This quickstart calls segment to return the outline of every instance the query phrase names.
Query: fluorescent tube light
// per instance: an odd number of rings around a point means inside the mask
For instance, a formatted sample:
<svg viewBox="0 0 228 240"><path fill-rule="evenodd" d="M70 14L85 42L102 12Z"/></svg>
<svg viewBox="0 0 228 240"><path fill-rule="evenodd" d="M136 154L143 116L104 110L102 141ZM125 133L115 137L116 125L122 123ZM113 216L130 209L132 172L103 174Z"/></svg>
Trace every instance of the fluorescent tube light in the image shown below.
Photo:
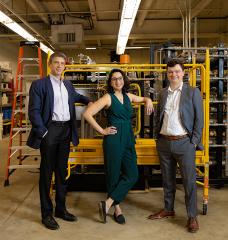
<svg viewBox="0 0 228 240"><path fill-rule="evenodd" d="M54 53L54 51L41 42L40 43L40 49L45 52L45 53L50 54ZM38 41L38 40L37 39L37 41Z"/></svg>
<svg viewBox="0 0 228 240"><path fill-rule="evenodd" d="M2 12L1 10L0 13L0 22L25 39L29 41L39 41L38 39L34 37L28 32L13 20ZM53 52L54 51L42 43L40 43L40 46L41 50L47 53L50 51L51 55Z"/></svg>
<svg viewBox="0 0 228 240"><path fill-rule="evenodd" d="M86 50L95 50L97 48L95 47L86 47Z"/></svg>
<svg viewBox="0 0 228 240"><path fill-rule="evenodd" d="M136 16L141 0L124 0L124 1L121 18L117 44L116 51L117 54L122 54L124 53L127 42Z"/></svg>

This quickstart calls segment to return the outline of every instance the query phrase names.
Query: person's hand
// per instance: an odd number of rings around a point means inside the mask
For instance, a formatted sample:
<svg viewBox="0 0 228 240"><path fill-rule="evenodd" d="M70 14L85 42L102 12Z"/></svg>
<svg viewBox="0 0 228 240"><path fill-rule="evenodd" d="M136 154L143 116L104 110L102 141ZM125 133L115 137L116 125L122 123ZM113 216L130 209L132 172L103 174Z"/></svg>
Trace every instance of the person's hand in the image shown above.
<svg viewBox="0 0 228 240"><path fill-rule="evenodd" d="M87 106L91 106L93 103L94 102L89 102Z"/></svg>
<svg viewBox="0 0 228 240"><path fill-rule="evenodd" d="M114 135L118 132L117 131L116 127L112 126L108 127L104 129L102 134L105 135Z"/></svg>
<svg viewBox="0 0 228 240"><path fill-rule="evenodd" d="M147 100L145 104L146 112L147 115L150 115L154 110L153 104L150 98L147 98Z"/></svg>

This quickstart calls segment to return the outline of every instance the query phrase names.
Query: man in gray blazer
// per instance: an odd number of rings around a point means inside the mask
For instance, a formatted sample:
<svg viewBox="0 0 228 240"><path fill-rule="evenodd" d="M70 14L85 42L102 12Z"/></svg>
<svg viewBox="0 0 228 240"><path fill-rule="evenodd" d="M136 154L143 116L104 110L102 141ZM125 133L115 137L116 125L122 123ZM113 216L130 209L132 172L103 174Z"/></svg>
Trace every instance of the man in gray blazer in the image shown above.
<svg viewBox="0 0 228 240"><path fill-rule="evenodd" d="M201 138L204 121L203 116L203 107L201 94L198 88L194 88L183 82L184 72L184 66L179 60L170 60L167 65L167 75L170 85L162 90L158 101L157 124L157 151L159 156L162 173L164 194L164 209L154 214L151 214L148 218L152 220L157 219L161 219L167 217L175 216L174 205L176 186L176 167L178 162L182 178L185 192L185 201L188 218L186 226L189 232L198 232L199 226L197 219L197 195L196 186L195 153L196 149L203 150L203 147L201 143Z"/></svg>

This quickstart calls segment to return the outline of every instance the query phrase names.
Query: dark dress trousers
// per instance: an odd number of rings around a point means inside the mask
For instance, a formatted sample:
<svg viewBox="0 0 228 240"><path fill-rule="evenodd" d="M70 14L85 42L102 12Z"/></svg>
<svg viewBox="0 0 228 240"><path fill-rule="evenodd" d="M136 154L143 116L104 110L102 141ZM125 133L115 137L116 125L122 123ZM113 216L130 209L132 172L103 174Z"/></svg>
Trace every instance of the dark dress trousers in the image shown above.
<svg viewBox="0 0 228 240"><path fill-rule="evenodd" d="M187 136L184 138L176 140L169 140L159 134L163 123L164 112L168 94L168 87L163 89L160 94L158 102L157 115L156 123L157 128L156 132L157 136L157 149L160 161L162 173L164 194L165 211L174 211L174 204L176 188L176 165L179 165L185 191L185 201L188 217L196 217L197 213L197 197L196 186L195 153L195 149L203 150L203 146L201 142L202 131L204 123L202 98L199 89L191 87L187 84L184 83L182 89L180 100L179 111L181 124L187 132Z"/></svg>
<svg viewBox="0 0 228 240"><path fill-rule="evenodd" d="M70 148L70 140L76 146L79 142L77 131L77 126L75 108L75 104L76 102L88 104L90 100L86 97L77 93L70 81L63 81L68 93L68 101L70 116L70 121L64 122L58 122L52 121L53 110L54 106L54 93L51 81L49 76L42 79L37 80L32 83L29 94L29 106L28 110L29 118L32 124L32 128L27 141L27 145L35 149L40 149L41 157L39 188L40 192L41 210L42 218L52 214L53 210L52 202L49 196L52 176L53 172L55 172L56 193L56 205L55 207L56 211L61 212L66 209L65 205L66 185L65 181L67 164Z"/></svg>

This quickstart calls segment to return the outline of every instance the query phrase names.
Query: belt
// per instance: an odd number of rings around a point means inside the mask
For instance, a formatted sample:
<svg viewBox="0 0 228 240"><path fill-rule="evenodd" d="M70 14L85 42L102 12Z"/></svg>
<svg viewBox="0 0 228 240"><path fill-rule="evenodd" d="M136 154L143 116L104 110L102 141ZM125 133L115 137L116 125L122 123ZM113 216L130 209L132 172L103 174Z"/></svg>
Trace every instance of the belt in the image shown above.
<svg viewBox="0 0 228 240"><path fill-rule="evenodd" d="M180 135L172 136L160 134L160 136L170 141L175 140L179 140L187 137L189 135L185 134L186 135Z"/></svg>
<svg viewBox="0 0 228 240"><path fill-rule="evenodd" d="M70 123L70 119L69 121L52 121L52 124L60 126L68 125Z"/></svg>

